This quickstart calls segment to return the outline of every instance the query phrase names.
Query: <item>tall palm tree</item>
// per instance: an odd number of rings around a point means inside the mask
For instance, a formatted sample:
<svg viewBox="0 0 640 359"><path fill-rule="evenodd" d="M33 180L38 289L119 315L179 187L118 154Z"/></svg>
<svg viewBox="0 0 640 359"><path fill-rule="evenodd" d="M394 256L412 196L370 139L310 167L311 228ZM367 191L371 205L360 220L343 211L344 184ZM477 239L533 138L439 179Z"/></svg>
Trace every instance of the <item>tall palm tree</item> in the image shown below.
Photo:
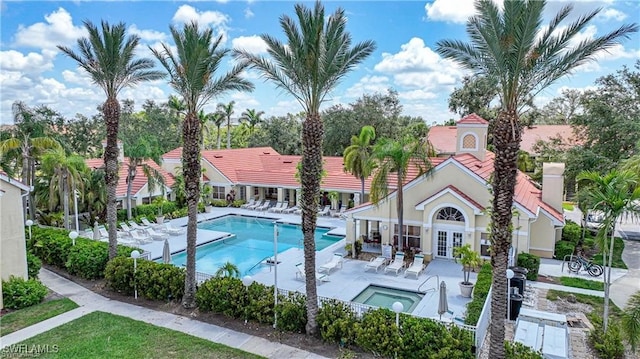
<svg viewBox="0 0 640 359"><path fill-rule="evenodd" d="M33 186L34 184L36 158L46 150L61 147L59 143L54 139L46 136L40 124L35 123L32 119L34 115L29 107L23 101L17 101L12 106L12 110L16 126L10 138L0 141L0 158L7 159L8 155L14 152L22 160L21 169L21 181L28 186ZM29 218L35 219L35 207L34 192L29 193L29 205L27 205L27 196L23 197L23 202L24 218L27 218L27 207L29 210Z"/></svg>
<svg viewBox="0 0 640 359"><path fill-rule="evenodd" d="M85 20L84 24L89 36L85 38L81 38L77 40L78 54L69 47L57 46L61 51L77 62L79 66L89 74L93 82L103 90L107 98L102 107L103 116L107 134L104 154L105 176L107 191L107 219L109 238L109 258L114 258L117 254L117 229L116 224L117 216L116 189L118 181L118 149L117 142L121 109L117 96L122 89L136 85L142 82L163 78L163 73L153 70L154 62L147 58L135 58L135 51L141 39L136 35L126 35L125 24L121 22L112 26L106 21L101 22L101 31L91 22Z"/></svg>
<svg viewBox="0 0 640 359"><path fill-rule="evenodd" d="M217 149L220 149L221 143L221 134L220 130L221 126L224 122L225 118L224 114L219 112L213 112L215 113L211 113L208 117L208 121L212 122L216 127L217 131Z"/></svg>
<svg viewBox="0 0 640 359"><path fill-rule="evenodd" d="M637 207L637 202L640 198L639 178L634 172L613 170L603 176L593 171L584 171L579 174L576 179L584 189L588 206L593 210L601 211L604 216L603 224L596 236L602 240L600 247L603 253L603 262L607 267L604 272L605 295L603 325L606 332L608 322L612 259L613 255L615 228L615 223L624 216L630 216L637 217L640 212Z"/></svg>
<svg viewBox="0 0 640 359"><path fill-rule="evenodd" d="M403 209L403 185L408 173L410 165L417 169L417 176L430 173L432 166L429 156L433 154L432 146L410 136L406 136L396 141L384 138L379 140L374 147L372 156L376 162L376 170L373 177L371 187L371 201L376 204L389 193L388 183L392 178L392 174L395 174L396 184L396 206L398 222L398 251L402 251L404 244Z"/></svg>
<svg viewBox="0 0 640 359"><path fill-rule="evenodd" d="M351 141L351 145L344 150L344 170L349 173L360 179L361 183L361 201L364 201L365 191L365 179L371 175L374 163L372 160L372 146L371 142L375 139L376 135L375 130L373 126L364 126L361 130L358 136L352 136Z"/></svg>
<svg viewBox="0 0 640 359"><path fill-rule="evenodd" d="M195 21L184 25L182 31L170 25L170 31L177 50L175 54L169 44L162 43L162 50L150 49L169 74L171 87L181 96L185 104L185 116L183 124L183 140L182 165L188 214L187 239L187 256L185 286L185 291L182 303L185 308L195 307L196 280L195 275L195 249L197 230L197 205L200 195L200 182L201 170L199 141L201 129L198 113L208 101L229 91L250 91L254 86L240 76L247 64L239 64L220 76L216 73L231 50L222 47L222 35L215 38L211 28L200 29Z"/></svg>
<svg viewBox="0 0 640 359"><path fill-rule="evenodd" d="M217 105L218 112L219 112L223 115L226 120L227 126L227 149L231 149L231 117L234 112L234 109L235 101L232 101L227 104L221 103Z"/></svg>
<svg viewBox="0 0 640 359"><path fill-rule="evenodd" d="M316 315L318 310L315 268L315 250L314 233L316 226L318 201L322 171L322 151L323 125L320 115L320 107L329 92L334 89L344 77L376 49L373 40L352 45L351 35L345 29L347 20L344 10L339 8L331 15L326 18L323 5L318 1L312 10L301 4L294 5L298 22L286 15L280 16L280 23L287 40L286 44L271 35L261 35L262 40L266 42L272 60L254 55L244 51L238 51L237 55L249 63L279 88L292 95L301 105L306 116L302 126L302 167L301 186L302 228L304 239L307 320L306 329L307 334L312 335L317 331Z"/></svg>
<svg viewBox="0 0 640 359"><path fill-rule="evenodd" d="M84 182L82 174L86 172L86 165L83 158L77 155L72 155L68 156L60 146L59 148L48 150L42 157L42 171L49 174L50 180L48 185L49 191L49 208L52 210L62 202L64 221L64 227L70 230L70 207L69 200L74 198L76 194L83 195Z"/></svg>
<svg viewBox="0 0 640 359"><path fill-rule="evenodd" d="M263 121L260 116L264 115L264 111L257 111L254 109L248 109L242 112L240 119L239 117L239 122L247 124L249 131L249 135L252 135L256 126L264 122Z"/></svg>
<svg viewBox="0 0 640 359"><path fill-rule="evenodd" d="M442 40L437 43L437 52L479 75L497 80L500 103L499 112L493 124L493 143L495 147L495 156L492 188L493 192L490 239L492 244L491 259L493 267L492 318L490 325L490 352L498 358L504 358L504 321L506 317L506 270L511 239L510 225L512 220L512 209L517 170L517 159L521 138L520 114L529 99L577 67L595 59L595 55L616 45L620 39L638 30L636 25L626 25L606 35L582 40L575 47L572 40L576 39L600 10L595 10L579 17L573 22L565 26L564 22L572 13L572 5L565 6L553 17L546 27L542 26L546 2L541 0L505 1L502 10L491 0L477 0L475 6L477 14L467 21L467 32L471 40L467 43L459 40Z"/></svg>
<svg viewBox="0 0 640 359"><path fill-rule="evenodd" d="M632 295L628 300L627 305L624 309L621 320L621 327L625 337L634 352L640 344L640 291Z"/></svg>
<svg viewBox="0 0 640 359"><path fill-rule="evenodd" d="M153 196L157 184L161 187L163 197L165 184L164 175L157 169L146 162L151 159L157 163L160 162L160 153L153 150L150 143L145 138L141 137L131 146L125 146L125 154L128 158L127 167L127 218L132 219L131 202L131 194L133 183L138 171L139 166L147 179L147 183L149 195Z"/></svg>

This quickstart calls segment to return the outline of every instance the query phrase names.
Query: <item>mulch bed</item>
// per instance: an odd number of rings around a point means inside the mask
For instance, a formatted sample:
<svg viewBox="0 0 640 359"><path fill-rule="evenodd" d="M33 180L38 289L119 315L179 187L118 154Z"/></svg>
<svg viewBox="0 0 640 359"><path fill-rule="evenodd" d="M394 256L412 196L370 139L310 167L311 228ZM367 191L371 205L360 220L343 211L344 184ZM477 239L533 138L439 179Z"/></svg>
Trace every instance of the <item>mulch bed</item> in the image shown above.
<svg viewBox="0 0 640 359"><path fill-rule="evenodd" d="M43 267L88 289L98 294L111 299L151 309L179 315L207 323L263 338L273 342L277 342L318 354L330 358L339 358L343 357L369 359L376 358L371 354L361 352L355 349L343 349L336 344L324 342L321 338L309 336L302 334L280 331L267 324L249 322L245 325L243 320L231 318L220 314L201 312L197 309L186 309L178 302L171 302L153 301L142 298L137 299L133 297L114 292L106 288L104 280L88 280L73 276L64 271L54 267L43 265Z"/></svg>

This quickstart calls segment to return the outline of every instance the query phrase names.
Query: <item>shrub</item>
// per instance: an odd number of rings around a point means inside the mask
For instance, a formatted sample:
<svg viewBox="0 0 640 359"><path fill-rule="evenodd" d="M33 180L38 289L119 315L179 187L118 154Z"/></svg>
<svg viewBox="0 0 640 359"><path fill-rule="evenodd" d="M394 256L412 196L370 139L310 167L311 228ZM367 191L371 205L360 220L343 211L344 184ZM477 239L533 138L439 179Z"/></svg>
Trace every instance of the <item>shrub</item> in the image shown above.
<svg viewBox="0 0 640 359"><path fill-rule="evenodd" d="M318 312L316 319L321 336L326 341L340 343L341 346L349 346L355 344L355 331L357 320L356 316L349 306L338 300L324 300L321 307Z"/></svg>
<svg viewBox="0 0 640 359"><path fill-rule="evenodd" d="M556 259L563 260L565 256L570 255L574 253L575 245L575 243L563 240L556 242L555 247L555 255L554 255Z"/></svg>
<svg viewBox="0 0 640 359"><path fill-rule="evenodd" d="M6 308L15 309L20 309L40 303L48 293L48 289L41 283L37 280L33 279L25 280L19 277L11 276L8 281L2 281L2 289L3 303Z"/></svg>
<svg viewBox="0 0 640 359"><path fill-rule="evenodd" d="M595 323L595 327L590 333L589 338L594 349L599 358L608 359L620 359L625 357L625 349L622 340L620 330L616 322L611 321L609 324L606 332L603 331L601 324Z"/></svg>
<svg viewBox="0 0 640 359"><path fill-rule="evenodd" d="M506 359L543 359L543 356L541 352L533 350L533 349L521 343L517 342L511 342L505 341L505 354Z"/></svg>
<svg viewBox="0 0 640 359"><path fill-rule="evenodd" d="M131 209L132 217L141 217L154 218L160 213L158 210L160 206L162 206L162 213L170 213L174 211L178 208L176 202L168 201L166 200L160 205L156 203L139 205ZM118 210L117 217L119 221L126 220L127 218L127 209Z"/></svg>
<svg viewBox="0 0 640 359"><path fill-rule="evenodd" d="M42 261L35 255L29 251L27 251L27 260L28 278L33 279L37 279L40 270L42 265Z"/></svg>
<svg viewBox="0 0 640 359"><path fill-rule="evenodd" d="M184 286L185 274L184 269L173 266L173 265L144 260L138 260L135 277L133 267L134 263L133 259L126 257L117 257L110 261L106 267L105 272L106 286L112 290L128 295L133 295L137 284L137 289L140 296L152 300L174 300L182 298L184 291Z"/></svg>
<svg viewBox="0 0 640 359"><path fill-rule="evenodd" d="M237 199L239 200L234 200L231 205L231 206L235 208L239 208L242 205L246 203L246 201L245 200Z"/></svg>
<svg viewBox="0 0 640 359"><path fill-rule="evenodd" d="M577 244L581 237L582 233L582 227L576 223L570 220L567 220L563 228L562 233L562 240L570 242Z"/></svg>
<svg viewBox="0 0 640 359"><path fill-rule="evenodd" d="M436 359L461 358L474 358L471 349L473 344L471 335L467 333L462 333L458 328L455 339L450 331L442 324L430 319L406 316L402 318L401 325L402 347L398 356L407 359L431 358Z"/></svg>
<svg viewBox="0 0 640 359"><path fill-rule="evenodd" d="M200 310L206 311L210 311L223 314L230 317L237 318L244 317L245 313L243 306L247 303L247 293L240 279L232 277L213 277L202 284L198 289L196 293L196 302Z"/></svg>
<svg viewBox="0 0 640 359"><path fill-rule="evenodd" d="M304 333L307 320L306 303L306 296L300 293L294 292L289 292L288 296L279 296L279 302L276 311L278 319L277 326L280 329L284 331L289 331L299 333Z"/></svg>
<svg viewBox="0 0 640 359"><path fill-rule="evenodd" d="M68 231L61 229L33 227L32 228L32 239L29 244L29 249L46 264L61 268L65 268L72 242L68 235Z"/></svg>
<svg viewBox="0 0 640 359"><path fill-rule="evenodd" d="M519 253L517 260L517 266L526 268L528 271L526 278L529 280L537 280L540 263L540 257L532 254L524 253Z"/></svg>
<svg viewBox="0 0 640 359"><path fill-rule="evenodd" d="M465 323L471 325L476 325L478 321L487 296L492 283L492 268L490 263L486 263L481 268L478 274L476 283L474 288L472 301L467 304L467 311L465 319Z"/></svg>
<svg viewBox="0 0 640 359"><path fill-rule="evenodd" d="M255 281L251 286L248 287L249 303L247 306L247 311L246 315L249 320L255 320L261 323L273 324L274 316L274 298L273 294L274 288L273 286L266 286Z"/></svg>
<svg viewBox="0 0 640 359"><path fill-rule="evenodd" d="M81 241L76 241L76 245L71 247L66 264L66 268L70 274L79 276L86 279L98 279L104 277L104 272L108 259L108 246L105 242L79 240Z"/></svg>
<svg viewBox="0 0 640 359"><path fill-rule="evenodd" d="M107 263L105 270L105 280L107 288L126 295L134 295L133 269L133 261L131 258L123 257L116 257Z"/></svg>
<svg viewBox="0 0 640 359"><path fill-rule="evenodd" d="M214 199L210 201L210 204L215 207L227 207L228 204L226 200L216 199Z"/></svg>
<svg viewBox="0 0 640 359"><path fill-rule="evenodd" d="M395 357L397 353L402 352L402 341L398 328L395 324L395 314L385 307L365 313L360 324L356 328L356 344L363 349L371 352L378 356L389 357ZM403 322L407 319L403 315L401 319Z"/></svg>
<svg viewBox="0 0 640 359"><path fill-rule="evenodd" d="M186 208L181 208L174 211L170 212L169 217L172 219L177 218L186 217L188 213L188 208L184 207Z"/></svg>

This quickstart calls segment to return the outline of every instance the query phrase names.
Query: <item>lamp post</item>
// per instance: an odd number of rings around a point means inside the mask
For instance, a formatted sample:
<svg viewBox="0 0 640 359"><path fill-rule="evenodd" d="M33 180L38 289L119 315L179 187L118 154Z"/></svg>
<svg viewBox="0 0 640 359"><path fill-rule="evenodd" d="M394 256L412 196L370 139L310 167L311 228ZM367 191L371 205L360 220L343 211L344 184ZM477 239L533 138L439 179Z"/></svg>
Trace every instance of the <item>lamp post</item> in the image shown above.
<svg viewBox="0 0 640 359"><path fill-rule="evenodd" d="M34 223L31 219L30 219L25 222L26 227L27 226L28 226L29 236L29 241L31 241L32 237L32 233L31 228Z"/></svg>
<svg viewBox="0 0 640 359"><path fill-rule="evenodd" d="M72 245L75 246L75 241L77 237L78 239L78 232L74 231L72 231L69 233L69 237L72 241Z"/></svg>
<svg viewBox="0 0 640 359"><path fill-rule="evenodd" d="M137 282L135 278L137 269L137 260L140 256L141 255L139 251L138 250L134 250L130 253L130 257L133 258L134 262L134 297L137 301L138 294L137 293Z"/></svg>
<svg viewBox="0 0 640 359"><path fill-rule="evenodd" d="M244 285L245 289L245 294L246 298L245 302L245 325L247 324L248 320L248 313L247 315L248 309L249 299L248 290L249 286L253 283L254 280L251 276L247 275L242 278L242 284Z"/></svg>
<svg viewBox="0 0 640 359"><path fill-rule="evenodd" d="M404 309L404 307L402 303L398 301L397 301L392 304L392 309L396 314L396 325L399 329L399 315Z"/></svg>
<svg viewBox="0 0 640 359"><path fill-rule="evenodd" d="M78 232L79 232L78 210L78 199L79 193L75 188L74 190L74 200L75 218L75 231Z"/></svg>
<svg viewBox="0 0 640 359"><path fill-rule="evenodd" d="M507 320L510 320L511 315L510 310L511 305L510 302L510 288L511 280L514 276L515 272L511 269L507 269L506 272L506 276L508 281L507 294Z"/></svg>
<svg viewBox="0 0 640 359"><path fill-rule="evenodd" d="M274 322L273 327L276 328L277 326L277 312L276 310L278 302L278 286L277 277L278 261L277 257L278 251L277 245L278 241L278 227L276 222L274 222L274 264L273 262L274 268Z"/></svg>

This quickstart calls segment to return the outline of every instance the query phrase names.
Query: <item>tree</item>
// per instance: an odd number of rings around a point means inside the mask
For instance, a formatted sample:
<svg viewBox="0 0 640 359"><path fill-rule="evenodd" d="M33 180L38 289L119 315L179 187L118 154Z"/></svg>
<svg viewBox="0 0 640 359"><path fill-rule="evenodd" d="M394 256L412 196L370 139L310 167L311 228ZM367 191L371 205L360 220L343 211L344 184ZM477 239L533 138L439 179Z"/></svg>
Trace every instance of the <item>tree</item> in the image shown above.
<svg viewBox="0 0 640 359"><path fill-rule="evenodd" d="M269 117L248 140L248 147L258 147L267 146L271 147L279 153L286 155L297 155L301 154L301 122L304 115L298 114L296 115L288 114L285 116Z"/></svg>
<svg viewBox="0 0 640 359"><path fill-rule="evenodd" d="M637 292L631 296L627 303L627 305L624 309L621 320L621 327L627 341L630 345L633 351L635 351L640 343L640 292Z"/></svg>
<svg viewBox="0 0 640 359"><path fill-rule="evenodd" d="M218 75L218 69L229 53L228 49L222 47L222 35L214 38L212 28L207 28L200 30L196 21L185 25L181 31L170 25L170 31L176 47L176 52L166 43L162 43L162 50L151 49L154 55L158 59L169 75L169 84L181 97L185 105L185 117L183 123L183 140L182 165L188 214L187 237L187 257L184 295L182 303L185 308L193 308L195 304L196 279L195 274L195 260L197 227L197 206L200 195L200 182L201 170L199 141L201 131L198 113L209 100L230 91L248 91L253 89L253 85L240 76L246 65L240 64L231 68L228 72Z"/></svg>
<svg viewBox="0 0 640 359"><path fill-rule="evenodd" d="M372 160L372 142L375 138L376 135L375 130L372 126L364 126L361 130L359 136L352 136L351 141L351 145L344 150L344 168L345 172L349 172L361 181L361 201L364 201L365 195L365 179L370 176L373 169L374 162Z"/></svg>
<svg viewBox="0 0 640 359"><path fill-rule="evenodd" d="M265 111L257 111L254 109L248 109L242 113L240 119L239 119L241 123L246 123L249 129L249 135L252 135L256 126L264 122L261 118Z"/></svg>
<svg viewBox="0 0 640 359"><path fill-rule="evenodd" d="M304 239L307 320L306 333L314 336L317 331L316 315L318 310L315 268L315 245L314 234L316 226L317 210L322 170L322 158L323 124L319 110L327 95L345 76L374 51L375 45L371 40L353 45L350 34L345 30L347 20L343 9L339 8L331 15L326 18L323 5L318 1L312 10L301 4L296 4L295 8L298 24L291 18L285 15L280 16L280 23L287 40L286 44L271 35L260 35L267 45L268 51L273 61L244 51L238 51L237 56L250 64L279 88L295 97L302 107L306 117L302 125L302 171L301 186L302 228Z"/></svg>
<svg viewBox="0 0 640 359"><path fill-rule="evenodd" d="M131 192L133 183L138 171L138 167L141 167L144 175L147 179L147 183L149 195L153 196L156 185L160 185L162 189L162 193L164 198L164 188L165 184L164 175L156 168L150 165L147 161L151 159L157 163L159 162L161 153L155 148L143 137L139 137L135 144L125 145L125 154L128 158L127 167L127 218L132 220L131 205Z"/></svg>
<svg viewBox="0 0 640 359"><path fill-rule="evenodd" d="M571 124L575 116L580 115L582 112L581 100L582 92L574 89L563 89L560 97L556 97L542 108L538 123L541 124L553 124L566 125Z"/></svg>
<svg viewBox="0 0 640 359"><path fill-rule="evenodd" d="M226 120L227 126L227 149L231 149L231 117L234 112L234 109L235 101L231 101L227 104L221 103L217 105L218 112L220 112Z"/></svg>
<svg viewBox="0 0 640 359"><path fill-rule="evenodd" d="M209 121L213 123L216 127L217 131L217 138L216 142L217 146L217 149L220 149L221 143L221 134L220 130L221 126L225 119L224 114L223 114L219 112L214 112L209 115L208 120Z"/></svg>
<svg viewBox="0 0 640 359"><path fill-rule="evenodd" d="M602 241L601 249L603 253L603 264L608 266L604 272L605 295L603 321L603 328L606 332L608 323L612 260L614 244L615 224L624 216L638 216L637 202L640 198L639 177L631 171L620 171L614 170L603 176L593 171L584 171L577 178L579 182L584 188L588 205L593 210L601 211L604 216L603 224L597 235ZM611 237L608 243L606 237ZM607 265L607 255L609 260Z"/></svg>
<svg viewBox="0 0 640 359"><path fill-rule="evenodd" d="M84 24L89 36L78 39L77 46L80 52L77 53L68 47L58 45L58 49L77 62L80 67L89 74L93 82L103 90L107 98L102 107L102 111L106 129L106 144L104 152L105 176L107 191L107 221L109 237L109 259L114 258L117 254L117 214L116 189L118 181L118 147L117 143L120 117L120 106L117 97L122 89L136 85L143 82L162 78L162 73L153 70L154 64L152 60L147 58L135 58L135 51L140 39L137 35L126 36L125 24L121 22L111 27L107 21L102 21L101 31L88 20Z"/></svg>
<svg viewBox="0 0 640 359"><path fill-rule="evenodd" d="M502 10L491 0L479 0L475 2L476 14L467 21L467 33L471 39L469 44L459 40L442 40L437 43L437 52L446 58L453 60L476 75L485 76L496 81L500 99L499 111L493 123L493 144L495 148L494 170L492 184L493 193L491 219L491 259L493 270L490 334L490 352L497 358L505 358L504 348L506 308L506 270L511 239L510 227L517 170L517 156L520 145L522 124L519 119L524 108L538 92L544 89L579 66L595 60L595 55L616 45L620 39L638 30L636 25L625 25L605 35L579 41L574 47L572 40L576 39L601 10L597 9L579 17L573 22L565 26L564 22L572 12L572 5L564 6L551 20L546 27L542 27L543 16L546 2L541 0L505 1Z"/></svg>
<svg viewBox="0 0 640 359"><path fill-rule="evenodd" d="M496 115L496 108L490 105L498 96L498 89L496 79L486 76L465 76L462 80L462 87L454 89L449 98L448 104L449 110L456 113L461 117L474 113L489 121L493 120Z"/></svg>
<svg viewBox="0 0 640 359"><path fill-rule="evenodd" d="M373 150L373 157L376 162L376 170L373 176L371 187L371 201L376 204L389 193L388 184L392 179L392 174L395 174L396 184L396 204L398 223L398 251L402 251L405 246L405 235L403 220L404 205L403 194L403 186L409 172L409 166L414 167L417 171L416 177L420 176L431 171L432 167L429 156L435 154L430 144L406 135L405 138L395 141L383 138L376 143Z"/></svg>

